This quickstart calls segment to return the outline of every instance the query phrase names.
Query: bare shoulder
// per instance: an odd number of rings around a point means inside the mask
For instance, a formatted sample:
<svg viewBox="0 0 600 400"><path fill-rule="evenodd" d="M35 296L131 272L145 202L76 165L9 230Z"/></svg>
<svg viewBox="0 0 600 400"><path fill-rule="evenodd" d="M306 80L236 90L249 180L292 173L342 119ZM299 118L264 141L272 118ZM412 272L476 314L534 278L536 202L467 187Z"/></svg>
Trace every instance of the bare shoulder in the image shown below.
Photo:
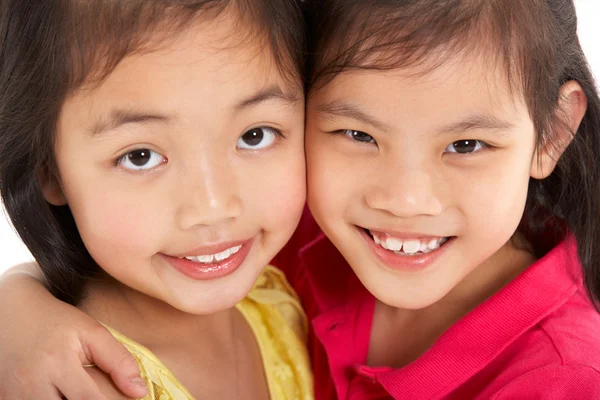
<svg viewBox="0 0 600 400"><path fill-rule="evenodd" d="M97 368L86 368L86 370L92 379L94 379L100 390L106 397L107 400L136 400L126 396L122 393L119 390L114 384L110 376Z"/></svg>

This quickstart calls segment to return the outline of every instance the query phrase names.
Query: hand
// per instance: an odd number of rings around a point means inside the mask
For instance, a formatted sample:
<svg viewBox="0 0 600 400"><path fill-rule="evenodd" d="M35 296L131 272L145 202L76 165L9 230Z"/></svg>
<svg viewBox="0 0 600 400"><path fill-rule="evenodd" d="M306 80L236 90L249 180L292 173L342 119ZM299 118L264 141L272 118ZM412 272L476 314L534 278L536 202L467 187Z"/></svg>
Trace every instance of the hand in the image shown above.
<svg viewBox="0 0 600 400"><path fill-rule="evenodd" d="M106 400L106 396L84 368L83 364L94 364L109 375L118 389L128 396L136 398L142 397L147 393L147 389L139 374L137 363L131 354L99 323L78 309L55 299L37 278L32 277L32 268L37 269L35 264L15 268L0 278L0 373L0 400L37 400L41 399L58 400L63 396L70 400Z"/></svg>

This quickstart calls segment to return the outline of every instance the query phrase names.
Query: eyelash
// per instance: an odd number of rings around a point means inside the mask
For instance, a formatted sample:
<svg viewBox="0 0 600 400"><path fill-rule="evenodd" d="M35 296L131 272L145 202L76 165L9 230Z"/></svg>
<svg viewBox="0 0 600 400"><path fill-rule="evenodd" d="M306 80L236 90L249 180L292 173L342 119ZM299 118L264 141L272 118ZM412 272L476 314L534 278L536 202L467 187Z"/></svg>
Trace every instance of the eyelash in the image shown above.
<svg viewBox="0 0 600 400"><path fill-rule="evenodd" d="M469 155L478 153L485 150L493 150L495 147L484 141L475 139L460 139L448 144L444 150L444 153L452 154L452 153L464 155ZM372 136L365 132L351 129L342 129L328 132L335 135L343 135L351 139L356 142L360 143L369 144L373 144L377 146L377 142ZM446 149L455 144L461 142L468 142L470 141L474 142L482 147L479 150L467 153L451 152L447 152ZM348 135L351 133L359 133L369 137L371 141L363 141L354 139Z"/></svg>
<svg viewBox="0 0 600 400"><path fill-rule="evenodd" d="M367 141L355 140L354 141L361 143L369 144L373 144L377 145L377 143L373 137L365 132L357 130L349 129L340 129L342 130L338 130L330 132L331 134L338 135L342 135L348 137L349 139L353 139L347 134L352 133L360 133L365 135L371 138L371 141Z"/></svg>

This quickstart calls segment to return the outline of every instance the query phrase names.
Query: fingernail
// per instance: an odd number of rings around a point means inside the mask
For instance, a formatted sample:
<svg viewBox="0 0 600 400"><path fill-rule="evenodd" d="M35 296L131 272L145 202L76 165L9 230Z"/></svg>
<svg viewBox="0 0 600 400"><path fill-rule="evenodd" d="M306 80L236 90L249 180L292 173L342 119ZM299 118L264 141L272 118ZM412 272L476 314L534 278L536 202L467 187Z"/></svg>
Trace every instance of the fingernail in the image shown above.
<svg viewBox="0 0 600 400"><path fill-rule="evenodd" d="M143 389L146 391L147 391L147 387L145 382L142 378L138 377L131 379L131 382L133 385Z"/></svg>

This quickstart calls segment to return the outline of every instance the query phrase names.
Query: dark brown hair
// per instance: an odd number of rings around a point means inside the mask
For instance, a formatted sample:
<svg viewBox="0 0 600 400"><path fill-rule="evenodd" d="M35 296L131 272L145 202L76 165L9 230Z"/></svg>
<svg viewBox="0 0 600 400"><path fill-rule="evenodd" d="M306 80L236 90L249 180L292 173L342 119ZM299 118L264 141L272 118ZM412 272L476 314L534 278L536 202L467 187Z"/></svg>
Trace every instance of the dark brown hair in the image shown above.
<svg viewBox="0 0 600 400"><path fill-rule="evenodd" d="M302 3L298 0L20 0L0 0L0 193L10 218L18 233L42 268L52 293L61 300L76 304L84 293L85 281L99 273L100 269L85 249L68 206L54 207L48 204L43 197L38 180L40 174L55 172L53 148L57 118L66 98L81 86L101 82L123 58L135 52L151 50L174 37L196 21L215 17L224 12L234 12L239 21L239 33L249 40L264 40L264 46L268 46L282 75L301 90L304 76L304 54L305 32Z"/></svg>
<svg viewBox="0 0 600 400"><path fill-rule="evenodd" d="M573 0L308 0L308 22L311 27L307 83L310 90L319 90L341 72L357 69L381 70L414 67L423 74L457 54L483 56L503 69L513 92L523 96L536 130L538 148L545 148L558 124L564 124L558 105L560 87L572 79L580 84L588 100L588 109L572 142L558 162L556 169L546 180L530 180L528 196L522 227L529 232L538 255L545 253L568 229L576 237L586 288L597 308L600 294L600 104L595 83L577 37L577 20Z"/></svg>

